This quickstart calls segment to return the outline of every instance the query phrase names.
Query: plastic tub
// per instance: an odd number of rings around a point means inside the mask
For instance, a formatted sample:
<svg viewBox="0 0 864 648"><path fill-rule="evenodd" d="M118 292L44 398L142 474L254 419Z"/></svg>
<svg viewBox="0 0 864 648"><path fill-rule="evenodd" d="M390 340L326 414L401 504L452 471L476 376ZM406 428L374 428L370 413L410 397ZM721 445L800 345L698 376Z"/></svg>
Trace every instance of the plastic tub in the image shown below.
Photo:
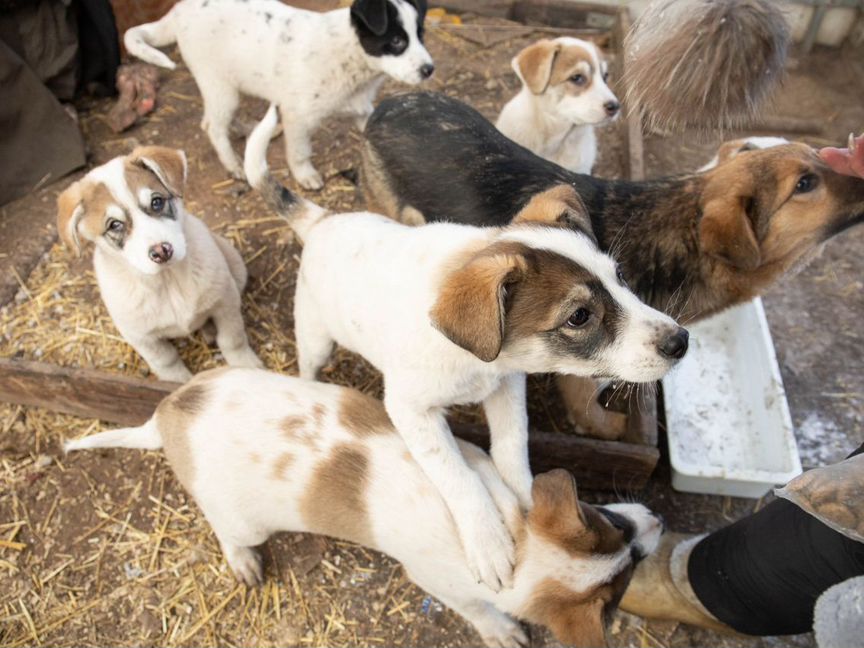
<svg viewBox="0 0 864 648"><path fill-rule="evenodd" d="M761 300L757 300L735 307L690 327L691 345L687 355L673 372L664 379L664 396L673 487L678 491L759 498L776 485L785 483L802 471L788 406L770 333Z"/></svg>

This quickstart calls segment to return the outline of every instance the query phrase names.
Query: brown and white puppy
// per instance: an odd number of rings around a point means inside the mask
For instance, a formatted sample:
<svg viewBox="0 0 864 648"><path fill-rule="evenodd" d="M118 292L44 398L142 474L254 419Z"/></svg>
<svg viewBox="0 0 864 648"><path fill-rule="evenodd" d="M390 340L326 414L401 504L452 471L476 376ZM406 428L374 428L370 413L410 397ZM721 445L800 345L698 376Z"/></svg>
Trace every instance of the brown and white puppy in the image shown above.
<svg viewBox="0 0 864 648"><path fill-rule="evenodd" d="M595 44L569 36L553 39L544 39L525 48L512 60L512 66L523 85L519 93L505 105L495 125L506 136L540 156L574 172L590 174L597 154L597 144L593 126L610 121L619 115L620 103L607 84L608 76L607 65Z"/></svg>
<svg viewBox="0 0 864 648"><path fill-rule="evenodd" d="M531 504L531 477L527 448L526 373L557 372L588 376L613 376L637 382L658 380L686 353L688 334L670 318L644 305L622 284L611 258L599 252L592 237L560 224L560 219L587 224L585 212L578 201L553 211L535 205L523 212L516 224L505 228L485 228L446 223L411 228L374 213L330 214L279 185L267 172L266 151L278 117L272 108L247 141L245 168L249 181L289 223L304 243L294 304L296 344L300 377L313 379L328 360L335 343L361 355L384 374L386 410L413 455L451 510L468 562L477 579L494 588L506 587L512 578L513 541L480 478L462 459L444 415L448 406L481 401L490 427L492 458L503 479L527 511Z"/></svg>
<svg viewBox="0 0 864 648"><path fill-rule="evenodd" d="M573 477L561 469L536 476L532 489L533 507L525 514L488 455L475 446L458 440L458 454L479 475L516 541L517 558L512 589L496 592L475 580L461 546L460 535L447 504L392 425L381 402L350 389L257 370L223 369L202 373L161 402L151 420L140 427L110 431L66 443L66 450L112 447L163 449L182 486L194 497L214 531L236 578L250 585L264 581L258 546L279 530L320 533L372 547L398 559L414 582L471 622L488 646L527 645L527 637L515 618L549 627L563 644L593 648L606 645L605 627L629 582L635 563L655 549L663 527L641 504L622 504L594 507L579 501Z"/></svg>
<svg viewBox="0 0 864 648"><path fill-rule="evenodd" d="M93 170L62 192L58 199L57 226L62 241L81 254L81 238L95 243L94 266L101 296L119 332L145 360L160 379L185 383L191 376L169 339L189 335L209 322L216 326L216 341L229 365L259 367L263 365L248 345L240 309L240 296L248 277L242 258L228 241L210 232L204 223L185 211L182 201L187 169L184 152L156 146L136 148L130 155L118 157Z"/></svg>

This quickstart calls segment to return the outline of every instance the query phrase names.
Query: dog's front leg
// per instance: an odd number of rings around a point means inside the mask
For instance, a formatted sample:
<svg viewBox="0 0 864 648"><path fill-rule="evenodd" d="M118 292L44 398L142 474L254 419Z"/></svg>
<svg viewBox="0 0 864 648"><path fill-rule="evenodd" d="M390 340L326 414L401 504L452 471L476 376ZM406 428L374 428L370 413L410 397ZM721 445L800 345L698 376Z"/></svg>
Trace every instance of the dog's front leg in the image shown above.
<svg viewBox="0 0 864 648"><path fill-rule="evenodd" d="M132 338L124 335L132 346L142 357L160 380L184 383L191 379L192 375L183 362L173 344L168 340L149 337Z"/></svg>
<svg viewBox="0 0 864 648"><path fill-rule="evenodd" d="M284 139L286 150L286 158L292 175L301 187L312 190L320 190L324 185L323 178L314 167L311 161L311 134L317 124L308 118L293 112L289 113L284 106L279 106L283 116Z"/></svg>
<svg viewBox="0 0 864 648"><path fill-rule="evenodd" d="M490 434L491 455L494 463L505 483L514 491L523 509L528 511L531 507L531 489L533 478L530 469L528 451L528 423L526 397L526 376L522 373L507 375L499 385L483 402L483 406L489 426Z"/></svg>
<svg viewBox="0 0 864 648"><path fill-rule="evenodd" d="M212 318L217 330L216 342L226 361L230 366L256 368L263 368L263 364L249 345L243 321L238 298L236 303L223 304L213 312Z"/></svg>
<svg viewBox="0 0 864 648"><path fill-rule="evenodd" d="M515 556L513 541L493 500L478 474L466 464L440 408L417 408L396 389L391 389L388 382L385 392L385 406L391 419L405 441L412 455L441 494L452 514L458 530L468 566L477 582L482 582L496 591L512 585L512 573Z"/></svg>

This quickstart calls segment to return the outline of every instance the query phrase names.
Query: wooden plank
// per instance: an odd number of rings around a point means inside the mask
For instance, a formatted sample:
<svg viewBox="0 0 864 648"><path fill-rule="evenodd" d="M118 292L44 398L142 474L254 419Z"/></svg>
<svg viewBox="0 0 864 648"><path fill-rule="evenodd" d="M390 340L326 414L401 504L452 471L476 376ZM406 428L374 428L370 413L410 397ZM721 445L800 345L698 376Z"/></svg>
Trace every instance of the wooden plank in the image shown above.
<svg viewBox="0 0 864 648"><path fill-rule="evenodd" d="M556 468L565 468L573 473L580 487L602 490L642 489L659 461L659 450L654 446L591 439L575 435L531 430L529 437L529 453L532 469L535 474ZM484 427L453 424L453 431L458 436L488 450L488 433Z"/></svg>
<svg viewBox="0 0 864 648"><path fill-rule="evenodd" d="M95 418L123 425L138 425L147 420L163 397L180 385L174 383L116 375L93 369L66 368L46 363L0 358L0 400L13 403L41 407L60 412L91 418Z"/></svg>
<svg viewBox="0 0 864 648"><path fill-rule="evenodd" d="M147 420L161 400L180 384L118 375L91 369L72 369L44 363L3 358L0 362L0 400L101 420L122 425L138 425ZM637 489L643 486L656 465L659 455L656 448L632 444L600 441L567 434L531 431L529 450L535 472L557 468L566 468L574 472L582 486L599 489L629 488ZM482 426L454 425L455 434L488 448L488 434Z"/></svg>
<svg viewBox="0 0 864 648"><path fill-rule="evenodd" d="M626 174L629 180L637 181L645 179L644 160L644 147L641 114L632 112L625 106L621 127L621 131L628 153L628 158ZM617 55L617 59L615 63L615 78L620 81L624 78L626 59L624 47L625 38L631 27L632 21L629 10L624 6L618 10L616 23L613 32L613 47ZM620 87L623 93L623 83Z"/></svg>

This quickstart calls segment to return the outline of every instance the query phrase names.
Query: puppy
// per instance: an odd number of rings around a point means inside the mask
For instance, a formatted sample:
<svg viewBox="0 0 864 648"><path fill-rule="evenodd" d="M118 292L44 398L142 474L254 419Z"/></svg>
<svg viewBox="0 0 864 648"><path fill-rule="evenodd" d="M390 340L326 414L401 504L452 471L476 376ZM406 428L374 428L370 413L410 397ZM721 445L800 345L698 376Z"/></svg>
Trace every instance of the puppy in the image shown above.
<svg viewBox="0 0 864 648"><path fill-rule="evenodd" d="M335 343L362 355L384 374L386 410L411 452L452 511L468 564L476 578L494 589L510 584L514 556L511 538L478 474L462 459L443 414L449 405L482 401L490 428L492 460L526 511L531 505L531 476L527 455L526 372L554 372L621 377L633 381L653 381L666 373L687 351L687 332L668 317L640 303L621 282L612 259L598 252L591 237L558 224L561 219L587 227L584 210L575 198L562 209L562 197L549 209L548 201L537 200L508 228L491 229L444 223L418 228L408 227L371 212L331 215L278 185L267 173L266 148L278 118L273 107L246 143L246 173L250 182L278 212L284 214L304 243L295 296L295 327L300 377L313 379L327 360Z"/></svg>
<svg viewBox="0 0 864 648"><path fill-rule="evenodd" d="M363 178L368 204L391 217L499 227L510 222L533 197L559 185L572 186L586 205L600 249L612 251L630 287L645 303L690 322L757 296L786 272L803 264L826 240L864 220L864 180L835 173L807 145L790 144L742 153L706 173L639 182L607 180L569 172L507 139L476 111L455 99L433 93L412 93L387 99L378 106L366 129Z"/></svg>
<svg viewBox="0 0 864 648"><path fill-rule="evenodd" d="M740 153L748 151L773 147L791 143L787 139L780 137L766 137L752 136L750 137L730 140L723 143L718 149L717 155L710 161L698 169L700 173L714 168L719 165L731 159Z"/></svg>
<svg viewBox="0 0 864 648"><path fill-rule="evenodd" d="M372 109L372 102L386 75L412 85L430 77L434 70L431 57L423 45L423 25L426 9L426 0L356 0L351 7L323 13L294 9L276 0L184 0L176 4L161 20L128 29L123 39L127 49L133 55L152 64L173 70L175 63L155 48L177 43L184 60L195 79L204 100L203 125L224 167L235 177L242 179L242 169L229 141L229 127L242 93L277 103L282 111L287 161L294 179L305 189L321 189L324 180L311 163L311 136L323 119L336 113L354 116L361 130Z"/></svg>
<svg viewBox="0 0 864 648"><path fill-rule="evenodd" d="M229 365L260 368L261 362L249 346L240 310L241 294L248 276L242 258L226 239L213 234L199 219L185 211L182 200L187 168L184 152L156 146L136 148L130 155L116 158L94 169L59 195L57 223L60 238L80 255L82 238L95 243L94 268L103 301L121 335L140 354L160 379L185 383L191 375L168 338L187 336L206 324L215 326L218 345Z"/></svg>
<svg viewBox="0 0 864 648"><path fill-rule="evenodd" d="M460 534L446 503L392 425L381 402L354 390L246 368L206 371L162 401L152 418L141 427L109 431L65 443L65 450L113 447L163 449L179 481L197 502L215 532L230 567L239 580L250 585L263 582L261 559L255 547L279 530L318 533L363 544L386 553L402 563L409 578L471 623L488 646L526 645L529 640L513 617L548 627L566 646L605 646L605 626L627 586L636 563L656 548L661 532L661 522L640 504L615 504L597 508L578 501L575 482L567 471L558 470L538 475L532 485L533 508L524 515L518 499L498 473L490 457L474 445L461 441L454 443L455 453L479 478L516 539L518 556L512 589L498 593L477 582L460 547Z"/></svg>
<svg viewBox="0 0 864 648"><path fill-rule="evenodd" d="M590 174L596 157L597 147L594 126L614 119L620 112L620 103L607 84L608 76L607 65L594 43L570 37L561 37L553 40L545 39L524 48L512 61L512 67L522 83L522 90L505 105L495 125L506 136L540 156L574 172Z"/></svg>

